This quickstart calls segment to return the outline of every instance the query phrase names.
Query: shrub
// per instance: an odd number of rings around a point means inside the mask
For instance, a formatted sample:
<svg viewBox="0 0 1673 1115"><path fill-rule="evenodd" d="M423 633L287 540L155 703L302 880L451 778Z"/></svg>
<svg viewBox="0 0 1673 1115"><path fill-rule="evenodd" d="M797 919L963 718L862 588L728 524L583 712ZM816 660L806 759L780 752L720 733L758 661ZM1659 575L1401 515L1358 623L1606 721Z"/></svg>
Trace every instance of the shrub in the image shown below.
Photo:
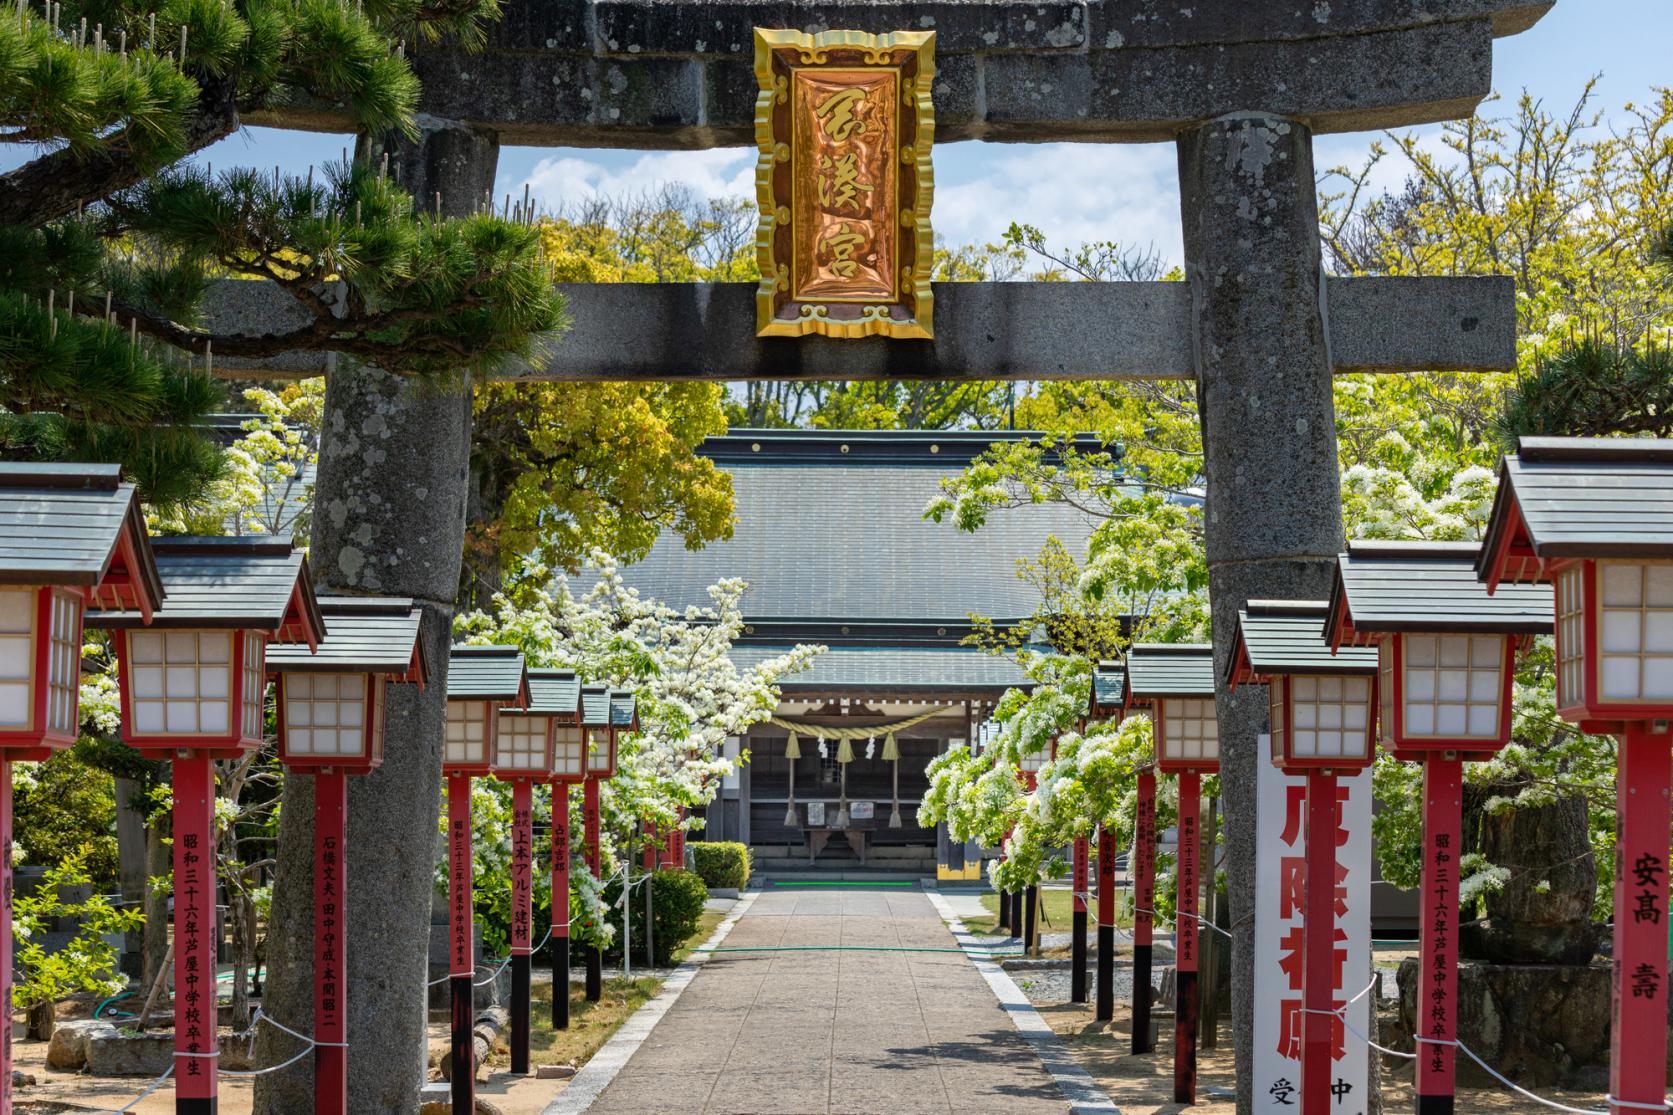
<svg viewBox="0 0 1673 1115"><path fill-rule="evenodd" d="M709 888L733 888L741 890L748 885L752 867L748 846L737 842L693 842L687 846L692 852L695 871Z"/></svg>
<svg viewBox="0 0 1673 1115"><path fill-rule="evenodd" d="M654 928L655 964L662 967L671 964L673 953L684 944L696 929L707 899L707 887L698 875L683 870L667 869L655 873L651 879ZM629 906L631 945L636 954L642 954L645 936L644 898L642 884L635 887ZM611 908L611 919L616 931L611 951L616 958L620 957L621 895L620 882L615 882L607 888L605 897Z"/></svg>

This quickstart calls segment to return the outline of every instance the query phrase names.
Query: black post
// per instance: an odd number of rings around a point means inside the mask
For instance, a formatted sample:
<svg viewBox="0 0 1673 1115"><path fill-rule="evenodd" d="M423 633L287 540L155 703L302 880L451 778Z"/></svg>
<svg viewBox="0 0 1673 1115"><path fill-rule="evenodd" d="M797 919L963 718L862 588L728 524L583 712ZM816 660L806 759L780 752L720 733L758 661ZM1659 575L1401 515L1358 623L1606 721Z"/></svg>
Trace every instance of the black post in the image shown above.
<svg viewBox="0 0 1673 1115"><path fill-rule="evenodd" d="M1097 936L1096 1005L1096 1018L1100 1021L1112 1020L1114 1003L1113 988L1115 938L1113 925L1099 924Z"/></svg>
<svg viewBox="0 0 1673 1115"><path fill-rule="evenodd" d="M511 956L512 993L511 1016L511 1073L516 1074L526 1074L530 1071L529 1060L531 1009L531 958L527 952Z"/></svg>
<svg viewBox="0 0 1673 1115"><path fill-rule="evenodd" d="M603 959L602 949L595 947L587 950L587 959L585 989L586 998L590 1002L598 1002L602 995L602 981Z"/></svg>
<svg viewBox="0 0 1673 1115"><path fill-rule="evenodd" d="M1075 903L1077 907L1072 914L1072 950L1071 962L1072 980L1071 1001L1077 1003L1086 1003L1088 998L1087 983L1087 927L1088 919L1086 909L1080 908L1085 903L1078 898Z"/></svg>
<svg viewBox="0 0 1673 1115"><path fill-rule="evenodd" d="M1011 924L1010 911L1010 896L1008 892L1002 890L997 892L998 904L998 918L996 930L1009 932Z"/></svg>
<svg viewBox="0 0 1673 1115"><path fill-rule="evenodd" d="M1012 938L1021 939L1023 929L1022 906L1022 891L1014 891L1009 894L1011 914L1009 925L1009 931Z"/></svg>
<svg viewBox="0 0 1673 1115"><path fill-rule="evenodd" d="M474 1110L473 990L471 976L450 978L451 1054L451 1104L454 1115L470 1115Z"/></svg>
<svg viewBox="0 0 1673 1115"><path fill-rule="evenodd" d="M552 1020L554 1029L560 1030L567 1029L569 1025L570 1003L570 938L566 936L553 936L553 965Z"/></svg>
<svg viewBox="0 0 1673 1115"><path fill-rule="evenodd" d="M1133 982L1133 1014L1132 1053L1139 1054L1151 1052L1153 1048L1151 1041L1151 1000L1152 946L1148 944L1134 945Z"/></svg>
<svg viewBox="0 0 1673 1115"><path fill-rule="evenodd" d="M1036 949L1038 944L1037 925L1037 907L1038 891L1037 886L1031 885L1026 888L1024 915L1024 939L1023 944L1025 953Z"/></svg>

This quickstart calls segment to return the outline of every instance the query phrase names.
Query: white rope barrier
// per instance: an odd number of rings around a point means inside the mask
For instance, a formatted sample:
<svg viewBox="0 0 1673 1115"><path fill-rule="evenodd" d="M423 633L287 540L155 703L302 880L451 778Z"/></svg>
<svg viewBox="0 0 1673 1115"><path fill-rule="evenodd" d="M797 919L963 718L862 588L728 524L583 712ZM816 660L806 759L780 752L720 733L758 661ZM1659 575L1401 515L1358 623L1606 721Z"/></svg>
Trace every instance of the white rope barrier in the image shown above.
<svg viewBox="0 0 1673 1115"><path fill-rule="evenodd" d="M131 1111L136 1106L157 1091L170 1078L174 1071L174 1065L171 1059L170 1066L152 1082L142 1093L119 1108L106 1110L112 1110L118 1115Z"/></svg>

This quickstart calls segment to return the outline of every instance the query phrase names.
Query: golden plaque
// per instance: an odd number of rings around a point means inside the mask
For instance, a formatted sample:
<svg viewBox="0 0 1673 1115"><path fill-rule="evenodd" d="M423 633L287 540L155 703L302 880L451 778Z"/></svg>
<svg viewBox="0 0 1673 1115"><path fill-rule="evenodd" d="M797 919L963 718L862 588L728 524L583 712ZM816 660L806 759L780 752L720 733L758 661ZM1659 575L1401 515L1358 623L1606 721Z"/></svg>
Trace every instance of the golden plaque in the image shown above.
<svg viewBox="0 0 1673 1115"><path fill-rule="evenodd" d="M757 297L759 336L792 336L814 333L837 337L885 336L924 339L932 336L933 237L928 219L932 200L934 32L899 32L883 35L841 30L810 34L756 28L755 68L760 87L755 120L758 148L757 185L760 214L757 250L761 279Z"/></svg>

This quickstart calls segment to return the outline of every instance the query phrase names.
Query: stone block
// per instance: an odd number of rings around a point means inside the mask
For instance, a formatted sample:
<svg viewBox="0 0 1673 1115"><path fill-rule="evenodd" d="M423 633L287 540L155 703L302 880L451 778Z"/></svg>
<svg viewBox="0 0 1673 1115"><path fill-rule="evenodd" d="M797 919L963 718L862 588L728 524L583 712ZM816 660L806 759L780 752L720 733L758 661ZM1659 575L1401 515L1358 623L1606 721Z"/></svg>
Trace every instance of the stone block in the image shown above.
<svg viewBox="0 0 1673 1115"><path fill-rule="evenodd" d="M1555 1086L1602 1093L1608 1089L1611 1019L1611 974L1608 964L1572 965L1507 965L1465 962L1458 973L1458 1039L1499 1072L1530 1088ZM1398 1032L1390 1036L1398 1049L1410 1041L1416 1010L1418 960L1408 959L1398 968ZM1459 1082L1470 1087L1497 1087L1496 1083L1466 1056L1456 1058ZM1673 1036L1671 1032L1668 1082L1673 1085Z"/></svg>
<svg viewBox="0 0 1673 1115"><path fill-rule="evenodd" d="M93 1035L114 1035L117 1031L111 1023L100 1020L76 1020L57 1023L47 1049L46 1062L49 1067L64 1071L79 1071L86 1065L88 1057L88 1042Z"/></svg>
<svg viewBox="0 0 1673 1115"><path fill-rule="evenodd" d="M1464 21L1489 20L1496 35L1511 35L1527 29L1552 7L1555 0L1333 0L1326 2L1250 4L1245 0L1212 0L1183 5L1174 0L1125 0L1091 5L1089 37L1094 48L1222 45L1260 40L1277 41L1345 37Z"/></svg>
<svg viewBox="0 0 1673 1115"><path fill-rule="evenodd" d="M174 1036L172 1031L129 1033L111 1028L107 1031L89 1033L86 1040L86 1070L94 1076L157 1076L173 1062Z"/></svg>

